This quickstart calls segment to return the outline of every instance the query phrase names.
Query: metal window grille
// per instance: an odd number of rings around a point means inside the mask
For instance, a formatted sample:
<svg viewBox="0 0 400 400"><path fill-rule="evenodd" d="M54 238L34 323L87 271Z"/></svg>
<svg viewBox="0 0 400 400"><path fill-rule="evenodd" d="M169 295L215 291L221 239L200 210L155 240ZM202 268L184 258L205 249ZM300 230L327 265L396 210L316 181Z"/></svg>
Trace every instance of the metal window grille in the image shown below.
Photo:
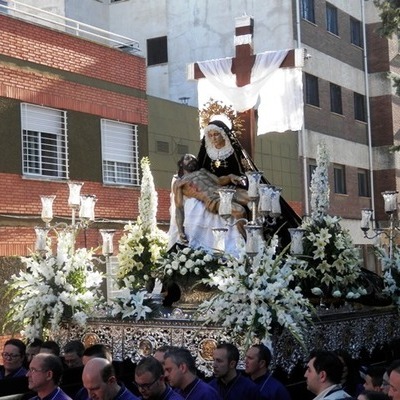
<svg viewBox="0 0 400 400"><path fill-rule="evenodd" d="M102 146L103 172L103 183L129 185L139 185L139 170L138 153L137 126L131 124L102 119L101 122Z"/></svg>
<svg viewBox="0 0 400 400"><path fill-rule="evenodd" d="M68 158L67 135L67 115L65 111L58 110L30 104L22 103L21 109L22 142L23 164L23 175L60 179L68 179Z"/></svg>

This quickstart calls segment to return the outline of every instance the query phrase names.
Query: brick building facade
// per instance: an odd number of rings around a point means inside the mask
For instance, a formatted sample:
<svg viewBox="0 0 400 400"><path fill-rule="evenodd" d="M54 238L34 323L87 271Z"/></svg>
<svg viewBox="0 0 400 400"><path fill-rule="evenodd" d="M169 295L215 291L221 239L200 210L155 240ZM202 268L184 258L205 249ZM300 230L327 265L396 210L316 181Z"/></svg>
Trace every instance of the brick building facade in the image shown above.
<svg viewBox="0 0 400 400"><path fill-rule="evenodd" d="M138 213L139 181L125 185L120 183L112 184L105 182L103 176L104 168L101 139L102 121L108 121L135 129L137 143L135 165L138 170L140 158L148 153L148 104L146 94L146 67L144 58L64 33L0 14L0 119L0 180L1 184L0 201L0 256L27 255L34 245L35 237L33 226L43 224L40 218L41 208L40 195L57 195L54 204L54 215L59 219L69 220L72 211L67 204L69 191L66 182L70 180L84 182L81 194L95 194L98 200L96 206L96 219L105 222L96 224L78 237L78 245L84 243L89 247L94 247L101 243L98 228L116 226L121 230L125 221L136 219ZM53 177L54 172L26 171L26 162L31 163L31 157L39 157L31 142L27 151L24 141L23 108L35 106L35 111L56 111L65 112L66 158L62 176ZM168 207L160 207L159 214L161 220L168 218ZM45 142L41 142L41 158L45 149ZM160 193L161 204L163 198L170 195L166 193ZM40 161L42 168L45 162L43 157Z"/></svg>

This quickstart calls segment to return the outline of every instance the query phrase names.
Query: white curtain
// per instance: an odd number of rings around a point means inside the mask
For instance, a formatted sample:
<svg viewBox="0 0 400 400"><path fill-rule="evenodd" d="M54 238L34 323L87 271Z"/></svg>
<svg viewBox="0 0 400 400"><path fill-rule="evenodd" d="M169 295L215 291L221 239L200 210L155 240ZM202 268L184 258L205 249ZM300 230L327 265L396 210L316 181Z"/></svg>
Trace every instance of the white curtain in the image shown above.
<svg viewBox="0 0 400 400"><path fill-rule="evenodd" d="M303 118L303 102L301 68L278 68L288 53L287 49L280 51L273 51L257 54L251 73L250 83L242 87L236 87L236 76L231 72L232 58L227 58L202 62L198 62L199 67L206 79L200 79L198 85L198 99L200 109L211 98L232 106L235 110L242 112L258 105L258 135L275 131L282 132L288 130L296 130L301 129Z"/></svg>

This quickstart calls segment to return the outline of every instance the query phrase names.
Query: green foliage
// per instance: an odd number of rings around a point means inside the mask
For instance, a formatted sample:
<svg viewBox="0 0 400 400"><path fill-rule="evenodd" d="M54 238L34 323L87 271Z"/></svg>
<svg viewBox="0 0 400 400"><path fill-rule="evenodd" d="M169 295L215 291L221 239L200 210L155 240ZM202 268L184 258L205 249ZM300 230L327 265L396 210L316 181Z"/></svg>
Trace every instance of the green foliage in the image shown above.
<svg viewBox="0 0 400 400"><path fill-rule="evenodd" d="M380 13L380 17L382 21L382 26L380 30L380 33L387 38L391 38L393 34L397 34L399 30L400 24L400 0L374 0L375 6L379 9Z"/></svg>

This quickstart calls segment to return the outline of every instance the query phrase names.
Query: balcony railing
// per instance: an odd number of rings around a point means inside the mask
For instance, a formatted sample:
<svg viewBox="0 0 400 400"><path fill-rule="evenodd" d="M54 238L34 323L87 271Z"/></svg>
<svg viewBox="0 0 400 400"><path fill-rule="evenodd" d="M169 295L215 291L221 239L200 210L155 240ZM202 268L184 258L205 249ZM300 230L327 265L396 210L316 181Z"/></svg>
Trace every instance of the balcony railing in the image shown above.
<svg viewBox="0 0 400 400"><path fill-rule="evenodd" d="M14 17L19 18L33 22L55 29L106 45L112 47L118 48L124 51L137 54L141 52L138 41L109 31L98 28L94 26L41 9L30 5L24 4L18 1L8 0L10 1L0 0L0 13L7 14Z"/></svg>

